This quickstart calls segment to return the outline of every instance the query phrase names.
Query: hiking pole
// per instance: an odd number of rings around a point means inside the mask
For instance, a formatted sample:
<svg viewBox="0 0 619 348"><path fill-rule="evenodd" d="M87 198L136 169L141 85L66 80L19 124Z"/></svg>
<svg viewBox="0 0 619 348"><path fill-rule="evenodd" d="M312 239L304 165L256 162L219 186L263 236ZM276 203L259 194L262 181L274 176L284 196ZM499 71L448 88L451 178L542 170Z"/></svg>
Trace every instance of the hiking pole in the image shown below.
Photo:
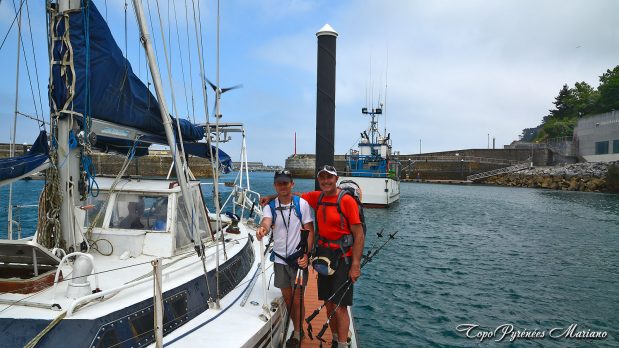
<svg viewBox="0 0 619 348"><path fill-rule="evenodd" d="M349 289L351 283L352 285L352 281L349 277L349 279L334 291L333 294L308 317L305 320L308 325L308 338L313 339L311 322L319 313L326 305L326 303L331 301L339 291L343 289L347 285ZM368 251L366 255L363 255L363 260L359 268L363 268L367 263L372 261L373 257L377 255L378 253L390 240L395 239L395 235L400 231L397 231L392 234L389 234L389 238L380 246L374 250L370 250L375 246L376 240L373 242L372 247ZM378 238L382 238L383 234L383 230L381 228L381 232L377 233ZM323 333L325 332L321 330Z"/></svg>
<svg viewBox="0 0 619 348"><path fill-rule="evenodd" d="M307 264L301 272L301 282L299 308L298 319L299 323L298 323L302 333L303 333L302 320L304 316L304 294L305 288L304 284L305 280L304 277L304 273L308 266ZM309 230L301 229L301 247L302 257L305 257L307 254L309 249L308 244ZM292 319L296 321L296 318ZM309 257L308 260L309 263Z"/></svg>
<svg viewBox="0 0 619 348"><path fill-rule="evenodd" d="M294 303L296 289L300 284L300 291L304 290L303 289L303 283L304 279L303 274L303 268L298 267L294 285L293 288L292 295L290 300L290 304L287 308L287 314L284 329L282 342L282 346L284 346L289 326L290 318ZM307 251L308 247L307 242L309 231L303 229L300 231L301 237L297 250L301 250L303 256ZM301 302L300 307L303 306ZM293 321L295 320L293 317Z"/></svg>
<svg viewBox="0 0 619 348"><path fill-rule="evenodd" d="M297 268L297 273L295 278L295 282L293 288L292 295L290 299L290 303L287 307L287 313L282 336L282 348L285 344L286 338L290 320L291 314L292 309L294 304L294 298L297 286L302 278L302 272L301 268Z"/></svg>

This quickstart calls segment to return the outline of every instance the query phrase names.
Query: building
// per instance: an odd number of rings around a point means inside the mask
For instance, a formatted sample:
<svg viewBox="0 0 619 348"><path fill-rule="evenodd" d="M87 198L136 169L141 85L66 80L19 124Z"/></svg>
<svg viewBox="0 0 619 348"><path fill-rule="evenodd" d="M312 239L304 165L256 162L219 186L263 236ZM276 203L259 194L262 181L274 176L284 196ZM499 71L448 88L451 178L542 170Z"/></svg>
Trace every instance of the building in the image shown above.
<svg viewBox="0 0 619 348"><path fill-rule="evenodd" d="M615 111L590 116L580 119L574 131L574 137L578 144L578 151L579 155L589 162L609 162L619 160L619 112Z"/></svg>

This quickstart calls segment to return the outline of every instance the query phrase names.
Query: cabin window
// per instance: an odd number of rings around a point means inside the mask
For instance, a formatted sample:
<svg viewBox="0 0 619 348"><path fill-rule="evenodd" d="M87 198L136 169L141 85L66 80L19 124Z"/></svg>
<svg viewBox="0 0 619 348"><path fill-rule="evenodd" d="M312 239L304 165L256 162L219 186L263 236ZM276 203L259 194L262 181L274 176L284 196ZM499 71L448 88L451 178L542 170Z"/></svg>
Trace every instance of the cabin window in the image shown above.
<svg viewBox="0 0 619 348"><path fill-rule="evenodd" d="M619 154L619 140L613 140L613 153Z"/></svg>
<svg viewBox="0 0 619 348"><path fill-rule="evenodd" d="M94 221L94 227L102 227L103 221L105 217L105 211L101 211L103 205L107 202L109 195L108 193L99 192L99 194L95 197L89 196L85 205L86 209L86 216L84 222L84 227L89 227ZM101 213L97 218L100 211Z"/></svg>
<svg viewBox="0 0 619 348"><path fill-rule="evenodd" d="M180 249L192 242L191 241L193 235L192 228L197 228L200 234L201 238L205 238L209 235L206 226L206 222L202 211L194 211L195 225L191 226L190 219L187 215L187 211L184 199L183 199L182 195L177 195L177 202L178 205L176 226L177 230L176 237L176 249ZM202 202L202 198L200 196L199 191L193 191L194 201L199 203L197 204L201 206Z"/></svg>
<svg viewBox="0 0 619 348"><path fill-rule="evenodd" d="M168 195L125 194L117 194L115 205L110 223L110 227L114 228L159 231L168 231L167 223L168 209Z"/></svg>

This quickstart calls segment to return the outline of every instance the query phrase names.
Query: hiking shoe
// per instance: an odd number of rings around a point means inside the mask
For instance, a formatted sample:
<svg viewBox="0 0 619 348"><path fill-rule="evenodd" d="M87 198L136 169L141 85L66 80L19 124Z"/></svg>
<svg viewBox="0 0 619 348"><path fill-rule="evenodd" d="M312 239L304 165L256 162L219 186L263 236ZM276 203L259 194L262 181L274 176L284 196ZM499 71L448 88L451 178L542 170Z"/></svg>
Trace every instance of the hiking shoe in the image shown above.
<svg viewBox="0 0 619 348"><path fill-rule="evenodd" d="M296 337L291 337L286 343L285 347L288 348L296 348L300 347L300 343L299 339L295 338Z"/></svg>

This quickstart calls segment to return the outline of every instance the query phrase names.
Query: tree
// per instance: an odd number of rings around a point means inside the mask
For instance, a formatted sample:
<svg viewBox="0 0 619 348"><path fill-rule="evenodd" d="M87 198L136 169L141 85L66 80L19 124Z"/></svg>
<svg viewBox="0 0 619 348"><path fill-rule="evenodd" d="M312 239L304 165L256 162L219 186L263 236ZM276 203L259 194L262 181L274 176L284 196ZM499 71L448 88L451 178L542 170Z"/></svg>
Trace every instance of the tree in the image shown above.
<svg viewBox="0 0 619 348"><path fill-rule="evenodd" d="M577 105L576 97L573 89L569 88L567 84L564 84L558 95L553 103L555 105L555 109L549 110L550 114L544 118L544 123L546 123L552 119L564 119L568 118L573 117L577 115L576 110L576 103Z"/></svg>
<svg viewBox="0 0 619 348"><path fill-rule="evenodd" d="M575 83L575 87L572 91L575 98L575 108L578 115L576 116L581 117L593 113L593 109L595 105L598 101L599 95L598 91L583 81Z"/></svg>
<svg viewBox="0 0 619 348"><path fill-rule="evenodd" d="M522 134L518 137L520 137L520 141L526 142L530 142L534 140L537 134L541 127L539 125L538 127L532 128L527 128L523 129Z"/></svg>
<svg viewBox="0 0 619 348"><path fill-rule="evenodd" d="M607 70L604 74L600 76L600 84L598 88L599 97L597 98L597 102L593 108L593 111L597 113L602 113L614 110L619 110L619 66L617 66L612 70Z"/></svg>

